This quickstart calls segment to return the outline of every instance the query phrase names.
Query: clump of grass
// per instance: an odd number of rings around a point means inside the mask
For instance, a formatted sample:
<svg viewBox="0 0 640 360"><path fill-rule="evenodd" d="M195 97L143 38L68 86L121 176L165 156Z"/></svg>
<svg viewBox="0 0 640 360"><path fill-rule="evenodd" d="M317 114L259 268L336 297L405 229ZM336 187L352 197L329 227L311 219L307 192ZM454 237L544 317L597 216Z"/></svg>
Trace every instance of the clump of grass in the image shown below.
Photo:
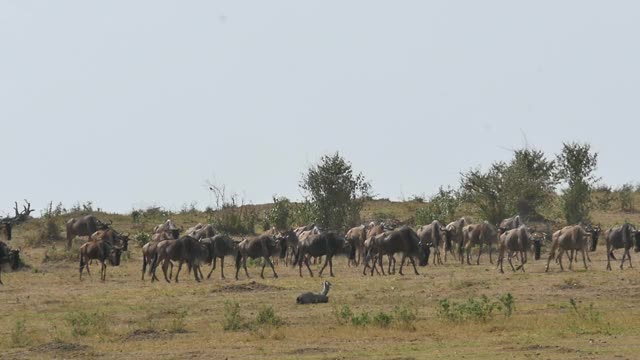
<svg viewBox="0 0 640 360"><path fill-rule="evenodd" d="M265 326L280 327L283 323L282 319L275 314L275 312L271 306L264 306L257 315L256 320L256 324L259 325Z"/></svg>
<svg viewBox="0 0 640 360"><path fill-rule="evenodd" d="M386 328L390 326L393 320L393 316L390 314L386 313L382 311L380 311L372 318L372 323L377 326L382 328Z"/></svg>
<svg viewBox="0 0 640 360"><path fill-rule="evenodd" d="M405 305L401 306L396 306L393 311L393 316L397 323L399 327L408 330L415 330L415 324L417 317L416 310L409 307Z"/></svg>
<svg viewBox="0 0 640 360"><path fill-rule="evenodd" d="M444 299L439 301L437 311L438 316L445 321L454 322L464 322L469 321L486 322L494 317L496 311L503 310L505 317L510 317L515 309L515 300L511 294L508 293L501 296L498 301L492 301L485 295L475 298L470 298L465 302L460 303L449 301L449 299Z"/></svg>
<svg viewBox="0 0 640 360"><path fill-rule="evenodd" d="M186 309L182 309L177 311L172 312L173 316L169 325L169 329L168 329L170 333L183 333L187 332L186 329L186 322L185 320L188 313Z"/></svg>
<svg viewBox="0 0 640 360"><path fill-rule="evenodd" d="M350 322L352 317L353 317L353 313L349 306L346 304L344 304L340 307L334 307L334 311L333 312L336 319L339 324L343 325Z"/></svg>
<svg viewBox="0 0 640 360"><path fill-rule="evenodd" d="M14 322L14 326L11 330L10 336L11 346L14 347L23 347L27 346L31 344L31 340L27 334L26 321L23 319L18 319Z"/></svg>
<svg viewBox="0 0 640 360"><path fill-rule="evenodd" d="M363 327L368 325L371 323L371 319L368 312L367 313L366 311L359 314L354 314L351 318L351 324L354 326L359 326Z"/></svg>
<svg viewBox="0 0 640 360"><path fill-rule="evenodd" d="M72 312L66 315L66 321L71 327L71 334L74 336L103 335L107 333L107 323L105 314L101 312Z"/></svg>
<svg viewBox="0 0 640 360"><path fill-rule="evenodd" d="M242 319L240 313L240 306L238 302L232 301L225 301L223 313L224 317L223 328L226 331L238 331L244 328L242 323Z"/></svg>
<svg viewBox="0 0 640 360"><path fill-rule="evenodd" d="M145 244L149 242L151 238L151 236L149 233L143 232L138 232L134 237L135 242L142 248Z"/></svg>
<svg viewBox="0 0 640 360"><path fill-rule="evenodd" d="M48 248L45 253L43 260L43 262L49 262L72 261L78 261L79 257L79 246L75 246L75 242L71 249L62 248L58 248L55 244Z"/></svg>
<svg viewBox="0 0 640 360"><path fill-rule="evenodd" d="M579 306L578 302L574 298L570 298L570 304L571 310L570 317L568 322L570 331L580 335L589 334L593 335L597 334L612 335L616 332L610 323L604 321L602 313L596 309L591 302L588 307Z"/></svg>

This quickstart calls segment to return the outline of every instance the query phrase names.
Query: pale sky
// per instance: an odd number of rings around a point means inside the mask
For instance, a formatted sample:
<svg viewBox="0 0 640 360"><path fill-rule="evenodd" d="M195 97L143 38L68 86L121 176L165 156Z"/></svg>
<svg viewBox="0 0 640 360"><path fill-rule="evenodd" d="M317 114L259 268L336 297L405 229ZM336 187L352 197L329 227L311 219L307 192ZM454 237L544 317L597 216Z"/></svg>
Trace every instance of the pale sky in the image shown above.
<svg viewBox="0 0 640 360"><path fill-rule="evenodd" d="M298 1L0 1L0 149L2 157L0 216L12 210L13 200L29 199L38 211L51 200L68 206L87 200L108 211L127 212L136 207L155 205L176 209L195 200L202 209L212 201L204 182L210 178L253 203L269 202L273 194L301 199L298 184L303 171L325 154L339 151L372 182L375 194L393 199L434 193L440 185L458 185L459 172L512 157L508 149L529 144L553 156L565 141L589 142L600 155L598 173L611 186L639 180L640 167L635 163L640 136L640 3L636 1L449 1Z"/></svg>

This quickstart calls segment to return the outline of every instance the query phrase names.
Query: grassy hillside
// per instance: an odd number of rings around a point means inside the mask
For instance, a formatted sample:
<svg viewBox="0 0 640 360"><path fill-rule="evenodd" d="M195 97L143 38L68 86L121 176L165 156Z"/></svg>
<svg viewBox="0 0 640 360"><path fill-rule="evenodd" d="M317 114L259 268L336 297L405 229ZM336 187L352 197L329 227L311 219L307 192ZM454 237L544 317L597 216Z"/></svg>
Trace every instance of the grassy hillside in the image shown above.
<svg viewBox="0 0 640 360"><path fill-rule="evenodd" d="M552 261L550 273L544 273L546 258L526 264L526 273L498 273L484 254L480 266L464 266L450 259L446 265L419 268L420 275L414 275L412 269L405 267L405 276L363 276L361 267L348 267L345 258L336 259L329 304L303 306L295 304L296 295L306 291L320 291L322 279L298 276L298 271L281 263L275 266L280 278L274 280L267 268L265 280L259 278L260 266L249 267L251 279L233 280L234 270L232 258L225 262L226 281L219 279L219 269L205 283L197 283L183 270L180 283L152 283L140 280L140 248L133 244L129 255L118 268L108 267L107 282L99 282L99 266L92 266L93 276L79 281L77 260L44 256L61 252L65 241L38 247L24 246L41 229L44 219L35 219L15 229L12 247L22 246L22 254L30 267L21 271L1 274L5 285L0 287L0 347L3 359L114 357L149 359L165 358L334 359L417 359L428 358L451 359L578 359L603 359L638 358L640 347L635 341L640 330L640 309L633 305L633 297L640 291L639 268L606 272L605 250L601 247L592 255L588 271L584 271L580 262L570 271L561 272ZM362 219L394 217L405 221L410 219L420 203L376 200L365 204ZM130 215L99 214L100 218L112 220L116 228L126 232L148 231L164 218L143 218L140 224L133 224ZM592 218L606 227L626 219L640 224L640 215L614 209L609 211L595 211ZM170 216L183 228L207 220L206 213L186 212ZM508 293L512 295L515 309L511 318L492 306ZM255 322L260 312L270 323L266 305L271 306L278 320L271 326ZM224 331L225 324L238 324L238 331ZM445 312L443 304L466 304ZM231 308L238 303L240 319L234 318ZM60 224L74 213L55 220ZM355 321L344 314L354 312ZM312 267L317 275L318 265Z"/></svg>

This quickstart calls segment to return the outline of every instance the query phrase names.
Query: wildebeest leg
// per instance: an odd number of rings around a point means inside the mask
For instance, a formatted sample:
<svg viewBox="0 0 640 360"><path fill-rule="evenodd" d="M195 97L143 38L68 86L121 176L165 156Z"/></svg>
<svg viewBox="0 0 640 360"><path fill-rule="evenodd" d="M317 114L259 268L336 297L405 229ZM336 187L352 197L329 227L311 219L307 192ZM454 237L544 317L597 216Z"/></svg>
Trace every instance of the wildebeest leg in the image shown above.
<svg viewBox="0 0 640 360"><path fill-rule="evenodd" d="M311 269L310 270L309 260L309 256L308 256L306 257L305 258L305 264L308 270L311 277L313 277L313 273Z"/></svg>
<svg viewBox="0 0 640 360"><path fill-rule="evenodd" d="M548 261L545 268L545 272L548 272L550 263L551 260L556 258L555 254L555 250L552 246L552 248L550 252L548 257Z"/></svg>
<svg viewBox="0 0 640 360"><path fill-rule="evenodd" d="M527 261L527 253L526 251L522 251L521 254L521 258L523 259L521 264L518 268L522 270L522 272L525 272L524 266Z"/></svg>
<svg viewBox="0 0 640 360"><path fill-rule="evenodd" d="M101 263L101 281L105 281L106 279L106 269L107 267L105 262L103 260Z"/></svg>
<svg viewBox="0 0 640 360"><path fill-rule="evenodd" d="M610 261L612 256L611 251L612 251L610 246L611 245L607 244L607 250L606 248L607 254L607 265L606 270L612 270L611 268Z"/></svg>
<svg viewBox="0 0 640 360"><path fill-rule="evenodd" d="M490 264L493 264L492 255L493 246L490 244L488 244L489 248L489 254L490 260Z"/></svg>
<svg viewBox="0 0 640 360"><path fill-rule="evenodd" d="M326 256L325 259L324 263L322 267L319 272L319 277L322 277L322 274L324 270L329 263L329 256Z"/></svg>
<svg viewBox="0 0 640 360"><path fill-rule="evenodd" d="M165 280L169 283L171 282L169 278L167 278L167 272L169 264L170 263L168 259L165 259L163 262L162 267L163 273Z"/></svg>
<svg viewBox="0 0 640 360"><path fill-rule="evenodd" d="M142 275L142 279L144 282L144 276L146 271L147 263L147 257L143 255L143 260Z"/></svg>
<svg viewBox="0 0 640 360"><path fill-rule="evenodd" d="M210 279L210 277L212 273L215 269L216 265L216 257L214 256L212 260L212 266L210 272L208 274L207 279Z"/></svg>
<svg viewBox="0 0 640 360"><path fill-rule="evenodd" d="M565 271L564 270L562 262L562 256L565 251L566 250L560 249L559 252L559 256L558 254L559 259L558 262L560 266L561 270L561 271Z"/></svg>
<svg viewBox="0 0 640 360"><path fill-rule="evenodd" d="M181 260L180 260L178 268L175 279L176 284L178 281L179 283L178 277L183 265L183 261Z"/></svg>
<svg viewBox="0 0 640 360"><path fill-rule="evenodd" d="M384 272L383 259L383 255L381 254L380 253L377 260L379 264L380 270L383 276L384 276L388 275ZM390 262L391 260L392 255L389 255L388 261Z"/></svg>
<svg viewBox="0 0 640 360"><path fill-rule="evenodd" d="M247 260L247 256L243 256L243 267L245 271L245 273L247 277L248 279L249 277L249 276L246 264Z"/></svg>
<svg viewBox="0 0 640 360"><path fill-rule="evenodd" d="M401 260L401 264L399 269L399 273L400 275L404 275L402 271L405 259L406 259L406 254L403 253L402 259Z"/></svg>
<svg viewBox="0 0 640 360"><path fill-rule="evenodd" d="M409 259L414 269L415 275L419 275L419 274L417 270L415 262L412 256L408 256Z"/></svg>
<svg viewBox="0 0 640 360"><path fill-rule="evenodd" d="M586 261L586 252L584 247L582 247L580 251L581 251L583 259L584 268L587 269L588 269ZM577 257L577 253L576 251L576 255Z"/></svg>
<svg viewBox="0 0 640 360"><path fill-rule="evenodd" d="M511 267L513 272L517 271L516 270L513 265L512 262L513 251L509 250L508 253L508 260L509 264Z"/></svg>
<svg viewBox="0 0 640 360"><path fill-rule="evenodd" d="M479 249L476 263L478 264L476 265L479 265L479 261L481 254L483 245L481 243L479 246Z"/></svg>
<svg viewBox="0 0 640 360"><path fill-rule="evenodd" d="M264 257L264 260L262 265L261 274L260 276L263 280L264 278L264 270L267 264L266 257Z"/></svg>
<svg viewBox="0 0 640 360"><path fill-rule="evenodd" d="M266 258L266 260L269 264L273 272L274 278L278 278L278 276L276 272L275 273L275 269L273 263L270 259L271 258Z"/></svg>
<svg viewBox="0 0 640 360"><path fill-rule="evenodd" d="M334 276L332 269L332 257L334 256L327 255L327 256L329 259L330 275L331 277L335 277Z"/></svg>

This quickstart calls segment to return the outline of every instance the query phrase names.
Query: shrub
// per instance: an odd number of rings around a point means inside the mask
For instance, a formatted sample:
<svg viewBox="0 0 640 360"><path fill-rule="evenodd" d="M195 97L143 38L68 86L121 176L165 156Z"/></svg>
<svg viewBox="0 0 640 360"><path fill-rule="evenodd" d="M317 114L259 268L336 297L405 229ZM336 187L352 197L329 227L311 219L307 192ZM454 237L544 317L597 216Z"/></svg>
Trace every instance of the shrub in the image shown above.
<svg viewBox="0 0 640 360"><path fill-rule="evenodd" d="M602 313L595 309L594 305L591 302L587 308L579 306L577 301L572 298L569 301L571 309L572 310L569 316L569 330L577 334L597 334L612 335L617 331L610 324L604 321Z"/></svg>
<svg viewBox="0 0 640 360"><path fill-rule="evenodd" d="M397 323L399 327L404 329L411 330L415 330L415 322L417 318L416 310L409 307L405 305L401 306L396 306L393 311L393 316Z"/></svg>
<svg viewBox="0 0 640 360"><path fill-rule="evenodd" d="M355 326L361 326L363 327L370 324L371 320L368 312L363 312L359 314L360 315L354 314L351 318L351 324Z"/></svg>
<svg viewBox="0 0 640 360"><path fill-rule="evenodd" d="M336 307L334 307L334 314L338 323L342 325L347 323L350 322L352 317L353 317L353 313L348 305L344 304L340 308Z"/></svg>
<svg viewBox="0 0 640 360"><path fill-rule="evenodd" d="M268 209L265 219L265 223L276 227L276 229L281 230L288 229L291 223L291 204L289 200L285 197L279 197L273 196L273 205L269 211Z"/></svg>
<svg viewBox="0 0 640 360"><path fill-rule="evenodd" d="M133 209L130 215L132 220L132 223L137 224L139 224L143 215L143 212L140 210Z"/></svg>
<svg viewBox="0 0 640 360"><path fill-rule="evenodd" d="M261 309L257 315L256 320L256 324L277 327L281 326L283 323L282 319L277 316L271 306L266 306Z"/></svg>
<svg viewBox="0 0 640 360"><path fill-rule="evenodd" d="M223 329L226 331L237 331L243 329L242 320L240 314L240 306L238 302L232 301L225 301L224 306L224 318Z"/></svg>
<svg viewBox="0 0 640 360"><path fill-rule="evenodd" d="M140 232L134 236L134 239L138 245L142 248L145 244L149 242L151 238L151 234L144 232Z"/></svg>
<svg viewBox="0 0 640 360"><path fill-rule="evenodd" d="M447 299L440 300L438 304L437 313L441 319L452 322L461 322L470 321L485 322L492 318L496 310L503 310L505 317L510 317L515 309L515 300L511 294L509 293L501 296L498 301L492 301L485 295L475 298L470 298L464 303L460 303L452 302Z"/></svg>
<svg viewBox="0 0 640 360"><path fill-rule="evenodd" d="M74 336L85 336L94 334L101 335L107 333L107 323L105 314L101 312L95 312L91 313L85 312L73 312L66 315L66 321L71 327L71 334Z"/></svg>
<svg viewBox="0 0 640 360"><path fill-rule="evenodd" d="M390 314L386 313L382 311L379 311L373 318L373 324L379 327L385 328L390 326L393 320L393 316Z"/></svg>

